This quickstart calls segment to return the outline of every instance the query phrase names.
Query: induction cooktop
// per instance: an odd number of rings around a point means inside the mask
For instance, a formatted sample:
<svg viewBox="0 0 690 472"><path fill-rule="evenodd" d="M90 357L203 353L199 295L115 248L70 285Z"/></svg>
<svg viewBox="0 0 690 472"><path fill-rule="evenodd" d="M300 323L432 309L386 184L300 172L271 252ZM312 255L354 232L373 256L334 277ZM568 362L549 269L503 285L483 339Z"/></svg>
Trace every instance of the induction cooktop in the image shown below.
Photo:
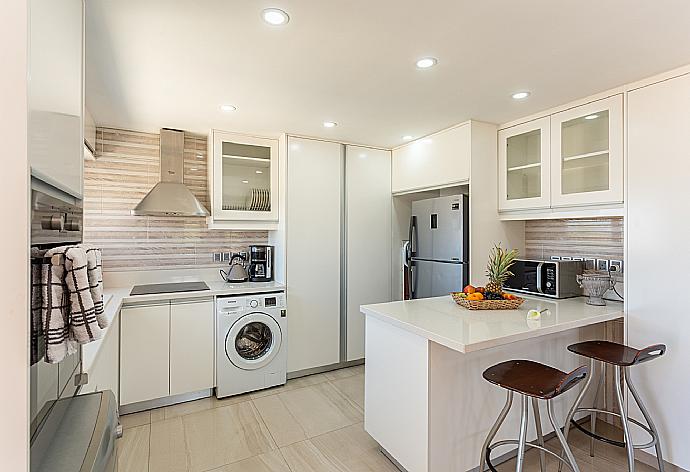
<svg viewBox="0 0 690 472"><path fill-rule="evenodd" d="M153 294L174 293L200 291L208 291L210 289L205 282L180 282L176 283L151 284L139 285L133 287L129 295L144 295Z"/></svg>

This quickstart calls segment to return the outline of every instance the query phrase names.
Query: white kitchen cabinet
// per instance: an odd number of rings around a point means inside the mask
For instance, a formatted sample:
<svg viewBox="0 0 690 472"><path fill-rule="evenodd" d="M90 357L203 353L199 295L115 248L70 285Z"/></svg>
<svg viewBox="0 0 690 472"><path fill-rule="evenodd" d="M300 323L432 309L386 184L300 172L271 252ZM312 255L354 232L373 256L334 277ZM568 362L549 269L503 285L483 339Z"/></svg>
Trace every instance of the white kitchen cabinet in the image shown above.
<svg viewBox="0 0 690 472"><path fill-rule="evenodd" d="M550 184L551 180L550 167L550 117L545 117L502 130L498 134L499 148L498 152L499 158L498 164L499 174L499 211L520 209L545 208L550 207Z"/></svg>
<svg viewBox="0 0 690 472"><path fill-rule="evenodd" d="M165 397L169 395L169 375L170 307L168 302L162 304L124 307L121 310L120 367L120 404L122 405Z"/></svg>
<svg viewBox="0 0 690 472"><path fill-rule="evenodd" d="M338 143L299 138L288 137L287 187L287 301L289 309L288 316L288 372L295 372L338 363L340 358L341 264L341 238L343 175L343 146Z"/></svg>
<svg viewBox="0 0 690 472"><path fill-rule="evenodd" d="M690 229L684 205L687 198L690 163L688 156L688 131L690 127L690 75L684 75L630 91L627 98L627 193L625 281L626 323L628 343L637 349L657 343L666 343L668 350L662 358L632 368L630 375L659 430L665 460L685 469L690 469L690 451L687 434L687 420L690 416L690 378L687 374L690 355L690 319L683 299L687 289L687 235ZM643 432L633 428L635 443L647 441ZM663 287L663 295L655 296L651 287ZM631 417L640 419L640 412L632 410Z"/></svg>
<svg viewBox="0 0 690 472"><path fill-rule="evenodd" d="M393 150L392 155L392 193L400 193L456 185L469 182L470 173L471 149L471 123L467 122L457 126L414 141Z"/></svg>
<svg viewBox="0 0 690 472"><path fill-rule="evenodd" d="M196 301L172 300L170 307L170 395L175 395L214 388L214 310L213 301L209 299L205 301Z"/></svg>
<svg viewBox="0 0 690 472"><path fill-rule="evenodd" d="M83 151L83 131L82 127L83 91L83 0L31 0L29 4L30 44L28 83L28 140L29 160L33 176L77 198L82 197Z"/></svg>
<svg viewBox="0 0 690 472"><path fill-rule="evenodd" d="M557 113L551 116L551 185L552 189L551 202L552 207L623 203L623 95L616 95L609 98L593 102Z"/></svg>
<svg viewBox="0 0 690 472"><path fill-rule="evenodd" d="M391 300L391 210L391 152L387 151L347 145L346 150L346 168L347 258L346 270L347 304L346 356L348 361L364 358L364 347L365 321L359 307L364 304L386 302Z"/></svg>
<svg viewBox="0 0 690 472"><path fill-rule="evenodd" d="M279 150L278 139L251 136L215 130L211 130L208 141L209 171L209 187L211 206L210 227L223 227L223 222L228 229L275 229L278 219L278 168Z"/></svg>
<svg viewBox="0 0 690 472"><path fill-rule="evenodd" d="M83 366L88 375L88 384L82 388L81 393L89 393L97 391L111 390L114 394L117 401L119 397L119 365L120 339L119 325L120 321L119 314L116 314L101 340L82 346L82 359L85 364L87 355L93 358L89 366ZM94 349L93 353L87 352L91 349ZM101 343L97 347L96 343Z"/></svg>

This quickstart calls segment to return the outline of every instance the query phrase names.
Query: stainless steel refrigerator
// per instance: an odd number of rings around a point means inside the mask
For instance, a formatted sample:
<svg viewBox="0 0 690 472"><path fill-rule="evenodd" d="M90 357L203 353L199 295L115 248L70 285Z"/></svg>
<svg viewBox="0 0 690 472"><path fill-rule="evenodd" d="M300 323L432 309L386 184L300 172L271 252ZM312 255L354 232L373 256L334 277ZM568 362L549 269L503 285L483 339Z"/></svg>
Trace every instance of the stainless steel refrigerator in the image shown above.
<svg viewBox="0 0 690 472"><path fill-rule="evenodd" d="M423 298L446 295L453 291L461 291L469 279L469 230L468 197L462 195L421 200L412 203L412 214L410 223L408 252L406 264L409 298Z"/></svg>

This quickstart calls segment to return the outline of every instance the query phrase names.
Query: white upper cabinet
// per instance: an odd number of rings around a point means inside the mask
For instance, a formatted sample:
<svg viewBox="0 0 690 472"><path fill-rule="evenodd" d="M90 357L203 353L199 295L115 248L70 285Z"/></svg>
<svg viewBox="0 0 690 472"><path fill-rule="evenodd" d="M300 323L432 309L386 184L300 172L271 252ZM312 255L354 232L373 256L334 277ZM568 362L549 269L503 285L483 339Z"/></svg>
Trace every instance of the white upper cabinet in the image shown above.
<svg viewBox="0 0 690 472"><path fill-rule="evenodd" d="M273 229L269 223L276 223L278 219L278 139L264 138L212 130L208 141L211 164L209 168L209 184L211 203L211 222L216 223L234 223L236 229Z"/></svg>
<svg viewBox="0 0 690 472"><path fill-rule="evenodd" d="M567 110L551 116L552 147L551 151L552 163L552 207L565 206L617 203L623 203L623 98L621 94L612 97Z"/></svg>
<svg viewBox="0 0 690 472"><path fill-rule="evenodd" d="M82 112L83 106L83 0L31 0L29 4L30 32L29 76L28 81L28 103L29 109L28 138L29 158L32 175L77 198L82 198L83 148Z"/></svg>
<svg viewBox="0 0 690 472"><path fill-rule="evenodd" d="M621 211L623 200L623 96L621 94L571 108L555 114L500 130L498 135L499 153L499 201L498 206L503 218L512 218L511 212L518 211L518 215L527 210L558 212L571 212L569 217L582 216L595 216L593 212L609 211Z"/></svg>
<svg viewBox="0 0 690 472"><path fill-rule="evenodd" d="M470 173L471 147L471 123L467 122L455 127L412 142L393 150L392 155L392 193L398 193L456 185L469 182Z"/></svg>
<svg viewBox="0 0 690 472"><path fill-rule="evenodd" d="M537 208L548 208L550 204L550 125L549 116L499 131L498 135L499 147L499 210L507 210Z"/></svg>

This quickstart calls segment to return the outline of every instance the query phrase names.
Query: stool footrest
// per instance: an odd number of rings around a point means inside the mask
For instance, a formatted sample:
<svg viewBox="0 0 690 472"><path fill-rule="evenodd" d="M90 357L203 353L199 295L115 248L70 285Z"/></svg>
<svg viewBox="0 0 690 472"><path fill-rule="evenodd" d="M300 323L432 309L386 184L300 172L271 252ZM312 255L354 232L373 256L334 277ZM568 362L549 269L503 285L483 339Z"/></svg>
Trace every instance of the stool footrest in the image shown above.
<svg viewBox="0 0 690 472"><path fill-rule="evenodd" d="M495 443L488 446L486 450L486 459L487 465L492 472L498 472L492 463L490 458L491 452L495 448L507 445L519 445L519 440L504 440ZM549 454L561 462L566 464L571 470L574 470L571 464L567 463L569 462L554 452L546 448L539 445L526 442L525 447L530 448L535 448L545 452Z"/></svg>
<svg viewBox="0 0 690 472"><path fill-rule="evenodd" d="M571 419L571 424L585 434L597 440L619 447L624 448L626 447L625 442L612 439L599 435L588 430L573 419ZM633 444L633 449L645 449L650 448L656 445L658 439L652 430L647 426L635 419L628 417L628 421L638 426L647 432L652 439L647 443L637 445ZM598 413L610 415L620 418L622 414L610 411L594 408L577 408L574 413L581 412Z"/></svg>

